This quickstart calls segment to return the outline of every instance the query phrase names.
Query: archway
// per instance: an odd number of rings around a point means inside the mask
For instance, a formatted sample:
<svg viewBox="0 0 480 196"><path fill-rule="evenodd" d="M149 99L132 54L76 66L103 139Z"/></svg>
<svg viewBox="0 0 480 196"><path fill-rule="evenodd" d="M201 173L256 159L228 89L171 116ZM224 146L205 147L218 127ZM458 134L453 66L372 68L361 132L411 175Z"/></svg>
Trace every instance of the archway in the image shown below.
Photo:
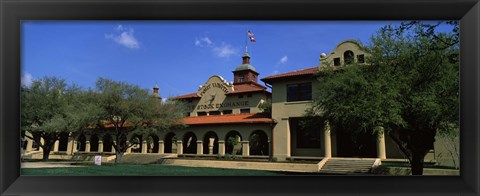
<svg viewBox="0 0 480 196"><path fill-rule="evenodd" d="M136 134L132 135L132 136L129 141L131 146L131 152L134 153L141 153L142 151L142 136L137 134Z"/></svg>
<svg viewBox="0 0 480 196"><path fill-rule="evenodd" d="M91 134L90 141L90 152L98 152L99 141L99 137L95 134L93 134L92 136Z"/></svg>
<svg viewBox="0 0 480 196"><path fill-rule="evenodd" d="M164 153L176 153L177 151L177 139L175 133L171 132L167 134L164 139Z"/></svg>
<svg viewBox="0 0 480 196"><path fill-rule="evenodd" d="M60 134L59 143L58 151L67 151L68 145L69 133L65 132L64 132Z"/></svg>
<svg viewBox="0 0 480 196"><path fill-rule="evenodd" d="M249 154L252 155L269 155L269 148L268 137L266 133L264 131L260 130L256 130L250 135L249 140L249 144L250 150Z"/></svg>
<svg viewBox="0 0 480 196"><path fill-rule="evenodd" d="M209 146L212 140L213 140L213 145L212 154L218 154L218 137L216 133L212 131L210 131L206 133L203 140L203 154L209 154Z"/></svg>
<svg viewBox="0 0 480 196"><path fill-rule="evenodd" d="M78 136L77 139L77 151L79 152L83 152L85 151L86 143L86 137L82 134Z"/></svg>
<svg viewBox="0 0 480 196"><path fill-rule="evenodd" d="M242 138L240 133L236 131L231 131L227 133L225 139L225 152L226 154L241 155L242 153L242 143L241 145Z"/></svg>
<svg viewBox="0 0 480 196"><path fill-rule="evenodd" d="M153 134L150 134L148 138L147 139L147 153L158 153L159 147L158 140L159 142L159 137Z"/></svg>
<svg viewBox="0 0 480 196"><path fill-rule="evenodd" d="M344 52L344 60L345 64L352 64L354 61L354 53L352 51L348 50Z"/></svg>
<svg viewBox="0 0 480 196"><path fill-rule="evenodd" d="M113 140L111 136L112 135L106 134L105 134L102 139L103 139L103 147L104 145L103 150L105 152L111 152L113 147Z"/></svg>
<svg viewBox="0 0 480 196"><path fill-rule="evenodd" d="M197 148L197 143L196 145L197 139L196 135L192 132L189 132L185 134L183 138L183 154L196 154Z"/></svg>

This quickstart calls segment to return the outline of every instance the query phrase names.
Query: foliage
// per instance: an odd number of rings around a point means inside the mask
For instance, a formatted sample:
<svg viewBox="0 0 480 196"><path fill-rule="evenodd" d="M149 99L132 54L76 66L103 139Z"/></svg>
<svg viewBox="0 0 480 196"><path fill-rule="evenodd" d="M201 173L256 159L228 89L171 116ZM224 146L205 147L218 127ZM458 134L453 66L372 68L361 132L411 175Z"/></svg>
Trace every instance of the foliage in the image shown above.
<svg viewBox="0 0 480 196"><path fill-rule="evenodd" d="M262 100L262 101L258 106L259 109L263 112L271 113L272 109L272 104L271 99L268 99L265 101Z"/></svg>
<svg viewBox="0 0 480 196"><path fill-rule="evenodd" d="M88 115L80 103L81 89L75 85L66 85L65 80L55 77L46 77L32 81L31 86L21 86L21 127L23 134L36 142L43 150L43 160L48 160L49 154L53 147L55 141L59 140L60 134L68 132L73 132L81 130L83 126L84 120ZM42 137L43 143L39 142ZM31 134L25 134L26 131Z"/></svg>
<svg viewBox="0 0 480 196"><path fill-rule="evenodd" d="M459 150L460 144L460 131L458 127L452 127L450 130L452 131L443 131L438 134L438 138L442 140L442 144L445 149L446 149L448 154L447 155L441 154L439 153L438 157L446 156L450 158L453 163L453 165L457 170L460 166L460 148Z"/></svg>
<svg viewBox="0 0 480 196"><path fill-rule="evenodd" d="M324 67L319 74L319 89L313 104L307 113L314 116L321 116L330 122L333 127L342 125L358 132L379 132L378 126L384 127L388 134L396 143L411 163L414 176L423 173L423 158L431 148L437 131L448 131L447 125L458 127L459 109L459 65L458 22L447 22L453 26L452 33L441 33L436 30L440 23L436 24L430 24L418 22L406 22L397 27L387 26L379 30L377 35L373 36L370 45L363 49L369 54L366 58L368 65L341 66L339 70L331 67Z"/></svg>
<svg viewBox="0 0 480 196"><path fill-rule="evenodd" d="M114 141L116 141L113 146L116 151L116 161L118 162L123 154L130 147L141 143L139 139L127 142L127 138L133 134L146 135L157 130L164 131L168 130L172 128L182 127L183 125L179 120L182 116L185 108L180 102L172 101L171 100L164 103L157 97L149 93L148 90L142 89L138 86L129 84L124 82L118 82L103 78L99 78L96 83L96 91L90 90L90 99L89 103L94 104L97 109L93 114L96 118L92 123L99 129L107 131L113 130Z"/></svg>
<svg viewBox="0 0 480 196"><path fill-rule="evenodd" d="M227 140L226 144L230 146L234 146L238 144L239 142L239 137L237 136L230 136Z"/></svg>

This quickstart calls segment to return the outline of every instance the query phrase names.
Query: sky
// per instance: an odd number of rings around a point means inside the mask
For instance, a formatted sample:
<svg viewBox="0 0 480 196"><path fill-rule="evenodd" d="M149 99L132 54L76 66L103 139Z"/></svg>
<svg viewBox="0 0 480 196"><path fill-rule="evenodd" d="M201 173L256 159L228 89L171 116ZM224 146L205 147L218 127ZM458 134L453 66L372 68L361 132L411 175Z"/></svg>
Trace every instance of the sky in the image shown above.
<svg viewBox="0 0 480 196"><path fill-rule="evenodd" d="M152 90L154 85L158 85L161 96L165 98L196 92L199 85L203 85L211 75L220 75L229 82L234 80L232 71L242 62L241 56L245 51L246 42L248 45L248 52L251 57L251 64L255 67L261 78L276 74L308 68L318 65L320 54L331 52L337 44L344 40L351 39L359 41L364 44L368 44L371 37L382 27L388 24L400 24L397 21L259 21L23 21L21 25L22 38L21 49L22 84L29 85L31 81L46 76L54 76L65 79L69 84L76 84L84 88L95 87L95 81L100 77L121 81L140 86L142 88ZM256 42L247 41L247 30L253 31Z"/></svg>

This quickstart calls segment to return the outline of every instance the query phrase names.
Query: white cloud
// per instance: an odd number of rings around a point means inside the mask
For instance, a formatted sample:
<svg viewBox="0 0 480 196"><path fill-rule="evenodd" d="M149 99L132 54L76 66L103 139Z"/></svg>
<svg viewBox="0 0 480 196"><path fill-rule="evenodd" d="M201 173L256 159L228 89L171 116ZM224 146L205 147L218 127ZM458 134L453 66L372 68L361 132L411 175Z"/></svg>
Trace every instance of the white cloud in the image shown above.
<svg viewBox="0 0 480 196"><path fill-rule="evenodd" d="M118 32L119 30L119 34L105 34L105 38L108 39L110 39L119 44L128 48L135 49L139 48L140 47L140 43L139 42L134 36L134 30L131 28L126 28L121 25L118 25L116 29Z"/></svg>
<svg viewBox="0 0 480 196"><path fill-rule="evenodd" d="M209 37L205 36L203 37L199 37L195 38L195 43L194 41L195 46L203 48L205 47L212 51L213 54L218 57L224 58L228 58L233 55L238 54L238 50L231 45L224 42L221 42L221 44L212 41Z"/></svg>
<svg viewBox="0 0 480 196"><path fill-rule="evenodd" d="M288 57L287 56L283 56L280 60L280 63L284 64L288 61Z"/></svg>
<svg viewBox="0 0 480 196"><path fill-rule="evenodd" d="M118 31L122 31L126 29L122 26L124 25L118 25L116 29Z"/></svg>
<svg viewBox="0 0 480 196"><path fill-rule="evenodd" d="M207 47L212 45L213 43L210 39L209 37L205 37L201 38L196 38L195 41L195 45L198 46L202 47L207 46Z"/></svg>
<svg viewBox="0 0 480 196"><path fill-rule="evenodd" d="M230 45L223 42L222 42L221 46L217 46L212 49L212 50L216 56L221 57L227 57L227 58L231 56L232 55L237 54L237 50Z"/></svg>
<svg viewBox="0 0 480 196"><path fill-rule="evenodd" d="M279 71L278 70L274 70L270 75L275 75L279 73Z"/></svg>
<svg viewBox="0 0 480 196"><path fill-rule="evenodd" d="M26 73L22 75L21 80L21 84L25 86L29 86L31 85L33 80L33 76L29 73Z"/></svg>

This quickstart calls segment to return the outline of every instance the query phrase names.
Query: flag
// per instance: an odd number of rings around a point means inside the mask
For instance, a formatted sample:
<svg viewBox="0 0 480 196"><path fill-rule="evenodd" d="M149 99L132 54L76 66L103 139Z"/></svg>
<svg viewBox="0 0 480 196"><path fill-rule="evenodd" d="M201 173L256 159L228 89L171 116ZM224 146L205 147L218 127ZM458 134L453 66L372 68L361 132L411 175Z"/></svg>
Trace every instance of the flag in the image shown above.
<svg viewBox="0 0 480 196"><path fill-rule="evenodd" d="M251 37L250 38L251 43L252 42L256 42L255 38Z"/></svg>
<svg viewBox="0 0 480 196"><path fill-rule="evenodd" d="M248 32L248 36L253 37L254 36L253 31L252 33L249 29Z"/></svg>

